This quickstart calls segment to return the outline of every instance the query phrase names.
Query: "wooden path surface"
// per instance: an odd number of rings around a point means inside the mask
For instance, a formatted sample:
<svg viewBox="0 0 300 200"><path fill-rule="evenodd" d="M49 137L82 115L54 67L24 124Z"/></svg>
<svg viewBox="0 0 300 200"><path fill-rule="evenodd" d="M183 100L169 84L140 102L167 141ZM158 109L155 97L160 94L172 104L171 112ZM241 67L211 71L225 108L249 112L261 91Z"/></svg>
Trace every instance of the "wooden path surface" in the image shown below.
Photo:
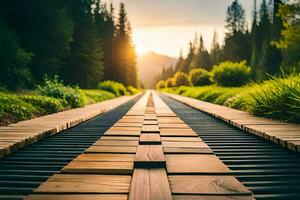
<svg viewBox="0 0 300 200"><path fill-rule="evenodd" d="M300 124L292 124L286 123L276 120L269 119L260 117L257 117L243 111L238 110L227 107L205 102L190 98L172 94L164 93L164 94L173 99L206 113L212 116L222 120L234 126L251 133L278 144L293 151L300 152Z"/></svg>
<svg viewBox="0 0 300 200"><path fill-rule="evenodd" d="M113 126L97 141L88 149L63 168L61 172L54 175L36 189L34 194L27 196L25 200L64 200L83 199L87 200L106 199L156 200L165 200L172 199L181 200L192 199L196 200L205 199L231 199L244 200L253 199L252 193L232 175L230 170L215 156L210 148L199 138L195 132L191 129L153 92L147 92L132 108L128 113Z"/></svg>
<svg viewBox="0 0 300 200"><path fill-rule="evenodd" d="M45 138L60 132L64 130L75 126L96 116L105 112L111 110L132 99L136 97L136 95L131 96L125 96L86 106L82 108L74 109L61 112L29 120L23 121L5 126L0 127L0 158L1 158L27 146Z"/></svg>

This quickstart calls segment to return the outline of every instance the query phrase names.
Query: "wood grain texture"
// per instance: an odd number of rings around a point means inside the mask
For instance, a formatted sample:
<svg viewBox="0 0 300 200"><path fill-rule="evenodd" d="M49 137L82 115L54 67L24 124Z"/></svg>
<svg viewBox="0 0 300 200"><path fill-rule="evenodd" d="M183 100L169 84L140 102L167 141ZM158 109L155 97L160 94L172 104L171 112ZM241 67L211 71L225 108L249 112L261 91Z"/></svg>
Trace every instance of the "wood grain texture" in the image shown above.
<svg viewBox="0 0 300 200"><path fill-rule="evenodd" d="M126 174L131 175L133 171L133 162L83 162L73 161L63 168L62 171L63 173L84 174L116 174L114 175Z"/></svg>
<svg viewBox="0 0 300 200"><path fill-rule="evenodd" d="M141 132L139 131L106 131L104 134L104 135L109 136L139 136Z"/></svg>
<svg viewBox="0 0 300 200"><path fill-rule="evenodd" d="M24 200L126 200L128 199L127 195L121 194L120 195L116 194L115 195L111 194L93 194L95 195L79 194L75 195L65 194L58 195L54 194L32 194L34 195L30 195L24 198Z"/></svg>
<svg viewBox="0 0 300 200"><path fill-rule="evenodd" d="M136 168L155 168L164 167L165 165L165 159L162 147L161 145L139 145L137 149L137 151L134 162Z"/></svg>
<svg viewBox="0 0 300 200"><path fill-rule="evenodd" d="M112 161L129 162L133 162L134 160L134 155L132 154L107 154L95 153L91 154L87 153L84 153L75 158L74 161L89 162L99 162Z"/></svg>
<svg viewBox="0 0 300 200"><path fill-rule="evenodd" d="M159 134L141 134L140 137L139 144L161 144L161 139Z"/></svg>
<svg viewBox="0 0 300 200"><path fill-rule="evenodd" d="M110 140L125 141L139 141L139 137L135 136L128 137L126 136L103 136L102 135L101 140Z"/></svg>
<svg viewBox="0 0 300 200"><path fill-rule="evenodd" d="M119 141L105 140L101 140L101 139L97 141L92 145L99 146L136 146L138 145L138 141Z"/></svg>
<svg viewBox="0 0 300 200"><path fill-rule="evenodd" d="M85 151L87 153L110 153L127 154L135 154L137 149L137 147L133 146L92 146Z"/></svg>
<svg viewBox="0 0 300 200"><path fill-rule="evenodd" d="M191 176L183 175L178 176L168 176L170 182L171 190L173 194L192 194L213 195L252 195L252 193L233 176L203 176L195 175Z"/></svg>
<svg viewBox="0 0 300 200"><path fill-rule="evenodd" d="M202 140L198 137L161 137L161 141L177 142L203 142L203 140Z"/></svg>
<svg viewBox="0 0 300 200"><path fill-rule="evenodd" d="M175 141L177 142L169 141L162 141L163 148L164 147L178 147L195 148L209 148L207 144L203 142L179 142Z"/></svg>
<svg viewBox="0 0 300 200"><path fill-rule="evenodd" d="M132 200L172 200L172 197L170 188L167 176L165 169L159 168L161 169L135 169L133 174L130 192L129 195L129 199Z"/></svg>
<svg viewBox="0 0 300 200"><path fill-rule="evenodd" d="M40 185L35 191L39 193L68 193L81 194L85 193L102 194L100 193L107 194L128 194L130 186L131 176L123 175L84 175L62 174L56 174L51 177L45 182Z"/></svg>
<svg viewBox="0 0 300 200"><path fill-rule="evenodd" d="M179 137L177 136L190 137L198 137L198 136L193 130L189 129L161 129L160 131L160 135L163 136L172 136Z"/></svg>
<svg viewBox="0 0 300 200"><path fill-rule="evenodd" d="M158 122L155 120L145 120L143 123L143 125L158 125Z"/></svg>
<svg viewBox="0 0 300 200"><path fill-rule="evenodd" d="M158 124L160 129L168 128L172 128L185 129L190 127L184 123L160 123Z"/></svg>
<svg viewBox="0 0 300 200"><path fill-rule="evenodd" d="M164 147L163 149L165 154L213 154L213 151L209 148L194 148L178 147Z"/></svg>
<svg viewBox="0 0 300 200"><path fill-rule="evenodd" d="M144 133L159 133L159 127L156 125L143 125L141 132Z"/></svg>
<svg viewBox="0 0 300 200"><path fill-rule="evenodd" d="M230 171L215 155L197 154L198 155L192 154L176 154L178 155L168 154L170 155L165 155L166 161L167 171L168 173L179 174L226 174L230 173Z"/></svg>

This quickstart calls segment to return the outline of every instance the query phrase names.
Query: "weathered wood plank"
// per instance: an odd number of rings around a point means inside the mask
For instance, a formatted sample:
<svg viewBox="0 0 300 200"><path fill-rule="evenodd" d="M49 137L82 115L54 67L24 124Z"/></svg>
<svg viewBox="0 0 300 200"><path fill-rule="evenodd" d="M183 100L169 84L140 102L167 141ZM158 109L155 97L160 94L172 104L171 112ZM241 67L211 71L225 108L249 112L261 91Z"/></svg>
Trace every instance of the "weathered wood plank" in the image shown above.
<svg viewBox="0 0 300 200"><path fill-rule="evenodd" d="M167 175L164 169L160 168L161 169L135 169L133 174L130 192L129 195L129 199L132 200L172 200L172 197Z"/></svg>
<svg viewBox="0 0 300 200"><path fill-rule="evenodd" d="M168 173L177 174L226 174L230 173L230 171L215 155L197 154L198 155L192 154L178 154L176 155L170 154L166 155L165 154L167 171Z"/></svg>
<svg viewBox="0 0 300 200"><path fill-rule="evenodd" d="M213 154L213 151L209 148L193 148L177 147L164 147L163 149L165 154Z"/></svg>
<svg viewBox="0 0 300 200"><path fill-rule="evenodd" d="M87 162L73 161L63 168L62 171L63 173L82 174L113 174L117 175L126 174L131 175L133 171L133 162L115 162L117 161L111 162Z"/></svg>
<svg viewBox="0 0 300 200"><path fill-rule="evenodd" d="M134 160L135 166L135 167L140 168L154 168L165 167L165 159L162 147L161 145L139 145L137 149L137 152Z"/></svg>
<svg viewBox="0 0 300 200"><path fill-rule="evenodd" d="M65 193L84 194L88 193L99 194L128 194L130 186L131 176L123 175L85 175L77 174L79 175L67 174L56 174L51 177L45 182L40 185L34 192L41 193Z"/></svg>
<svg viewBox="0 0 300 200"><path fill-rule="evenodd" d="M88 153L84 153L75 158L74 161L94 162L107 161L112 161L129 162L134 161L134 155L130 154L108 154L94 153L92 154Z"/></svg>
<svg viewBox="0 0 300 200"><path fill-rule="evenodd" d="M142 145L149 144L161 144L161 139L159 134L141 134L140 137L139 144L144 144Z"/></svg>
<svg viewBox="0 0 300 200"><path fill-rule="evenodd" d="M232 176L207 176L195 175L191 176L183 175L177 176L168 176L170 182L171 190L173 194L191 194L214 195L252 195L252 193L243 185L235 178Z"/></svg>
<svg viewBox="0 0 300 200"><path fill-rule="evenodd" d="M127 154L125 153L135 154L137 149L137 147L135 146L92 146L86 150L86 153L116 153L123 154L121 153Z"/></svg>

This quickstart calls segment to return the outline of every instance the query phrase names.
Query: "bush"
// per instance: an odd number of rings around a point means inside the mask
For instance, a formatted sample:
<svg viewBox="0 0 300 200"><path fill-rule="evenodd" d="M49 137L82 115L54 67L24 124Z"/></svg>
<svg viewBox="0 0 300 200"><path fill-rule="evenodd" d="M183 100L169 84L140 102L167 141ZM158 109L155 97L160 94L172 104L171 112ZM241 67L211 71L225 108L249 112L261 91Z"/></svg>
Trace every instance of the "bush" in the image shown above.
<svg viewBox="0 0 300 200"><path fill-rule="evenodd" d="M196 69L194 69L190 71L189 75L189 79L191 83L195 86L199 86L210 85L212 83L210 79L210 74L207 70L200 68Z"/></svg>
<svg viewBox="0 0 300 200"><path fill-rule="evenodd" d="M64 105L67 103L63 100L57 99L55 98L42 96L34 95L26 95L24 96L19 96L18 98L23 101L32 105L38 110L39 114L39 115L55 113L56 112L58 112L64 109Z"/></svg>
<svg viewBox="0 0 300 200"><path fill-rule="evenodd" d="M96 89L84 89L86 90L82 90L85 95L87 98L87 103L90 104L99 102L107 100L114 98L115 98L115 95L112 93L107 91Z"/></svg>
<svg viewBox="0 0 300 200"><path fill-rule="evenodd" d="M118 97L119 96L125 95L126 93L126 89L124 85L120 83L112 81L105 81L98 84L98 89L104 90L110 92L114 94Z"/></svg>
<svg viewBox="0 0 300 200"><path fill-rule="evenodd" d="M128 86L126 89L128 93L128 94L133 95L138 94L140 91L134 87L132 86Z"/></svg>
<svg viewBox="0 0 300 200"><path fill-rule="evenodd" d="M58 80L58 76L53 79L48 79L46 78L43 85L39 85L37 86L38 90L39 93L44 96L52 97L57 98L63 100L67 103L67 105L73 108L81 107L85 105L86 98L84 94L79 88L78 86L72 86L74 87L69 86L65 86L62 82Z"/></svg>
<svg viewBox="0 0 300 200"><path fill-rule="evenodd" d="M158 90L161 89L166 88L166 82L164 80L160 80L156 85L156 89Z"/></svg>
<svg viewBox="0 0 300 200"><path fill-rule="evenodd" d="M174 87L175 86L174 79L172 78L168 78L165 83L166 85L166 87L171 88L169 87Z"/></svg>
<svg viewBox="0 0 300 200"><path fill-rule="evenodd" d="M214 81L220 86L235 87L243 85L247 83L250 79L251 73L250 75L251 68L247 66L246 67L246 62L244 61L237 63L231 62L227 61L229 62L224 62L218 65L214 66L211 72L213 81Z"/></svg>
<svg viewBox="0 0 300 200"><path fill-rule="evenodd" d="M174 76L174 82L176 87L185 86L190 86L190 81L189 83L188 75L182 72L176 72L176 74Z"/></svg>

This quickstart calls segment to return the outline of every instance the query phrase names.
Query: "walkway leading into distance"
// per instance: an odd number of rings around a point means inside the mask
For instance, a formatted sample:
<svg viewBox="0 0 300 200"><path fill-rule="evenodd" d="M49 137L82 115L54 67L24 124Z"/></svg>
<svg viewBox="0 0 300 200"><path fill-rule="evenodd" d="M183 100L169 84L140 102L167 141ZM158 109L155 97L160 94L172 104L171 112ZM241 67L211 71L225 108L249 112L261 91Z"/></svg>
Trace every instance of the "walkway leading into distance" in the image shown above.
<svg viewBox="0 0 300 200"><path fill-rule="evenodd" d="M154 92L147 92L135 103L133 101L114 110L48 139L30 146L5 158L0 161L0 199L21 199L28 194L25 199L30 200L82 200L109 199L166 200L170 199L181 200L191 199L196 200L224 200L277 199L299 199L299 185L300 181L299 156L295 153L234 128L218 120L164 96L159 96Z"/></svg>

